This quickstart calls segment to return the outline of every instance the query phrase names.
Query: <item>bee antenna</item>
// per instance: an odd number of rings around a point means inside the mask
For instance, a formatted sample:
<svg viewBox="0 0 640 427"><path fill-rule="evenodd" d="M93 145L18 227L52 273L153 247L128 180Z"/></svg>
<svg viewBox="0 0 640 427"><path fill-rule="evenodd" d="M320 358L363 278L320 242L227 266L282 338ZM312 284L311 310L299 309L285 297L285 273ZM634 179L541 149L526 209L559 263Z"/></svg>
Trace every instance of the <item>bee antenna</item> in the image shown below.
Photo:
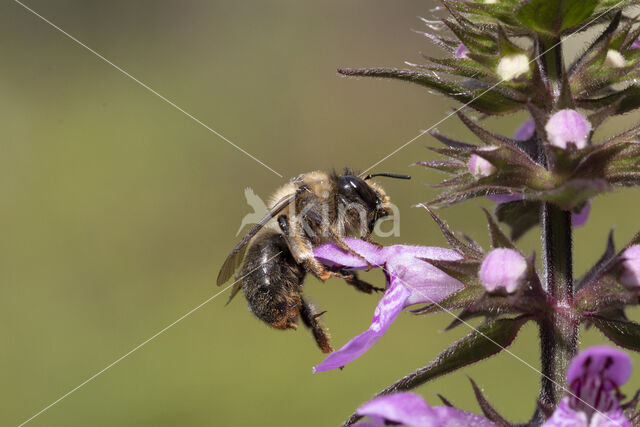
<svg viewBox="0 0 640 427"><path fill-rule="evenodd" d="M368 180L374 177L380 176L393 178L400 179L408 179L412 178L408 175L391 173L387 173L383 172L384 173L380 173L370 174L365 177L364 180Z"/></svg>

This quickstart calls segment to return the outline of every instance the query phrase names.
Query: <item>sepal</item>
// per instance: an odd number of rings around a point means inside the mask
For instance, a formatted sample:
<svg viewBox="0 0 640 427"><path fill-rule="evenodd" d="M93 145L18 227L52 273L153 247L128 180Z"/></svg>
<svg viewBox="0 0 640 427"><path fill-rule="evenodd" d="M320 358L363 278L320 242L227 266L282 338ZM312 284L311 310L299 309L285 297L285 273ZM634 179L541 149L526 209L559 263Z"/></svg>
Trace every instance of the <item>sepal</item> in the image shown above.
<svg viewBox="0 0 640 427"><path fill-rule="evenodd" d="M497 354L511 344L524 324L531 320L531 316L521 316L514 318L503 318L482 325L454 343L442 352L428 365L406 376L377 394L377 396L385 395L397 392L410 390L429 381Z"/></svg>
<svg viewBox="0 0 640 427"><path fill-rule="evenodd" d="M640 287L623 284L621 276L625 270L625 251L640 242L640 233L636 234L619 252L615 253L613 234L610 233L604 253L591 269L575 284L576 294L574 298L576 309L585 316L600 315L607 315L619 312L624 315L623 311L626 306L640 304ZM617 315L616 320L625 320Z"/></svg>
<svg viewBox="0 0 640 427"><path fill-rule="evenodd" d="M627 349L640 352L640 324L627 320L628 321L609 319L595 315L593 315L588 317L595 327L599 329L605 336L618 345Z"/></svg>
<svg viewBox="0 0 640 427"><path fill-rule="evenodd" d="M477 385L473 379L469 377L476 399L485 417L492 421L498 426L503 427L507 427L512 425L505 420L505 419L489 402L484 395L481 389Z"/></svg>
<svg viewBox="0 0 640 427"><path fill-rule="evenodd" d="M483 85L475 88L468 88L458 83L444 80L430 73L412 70L389 68L362 68L358 69L338 69L338 73L348 76L387 78L412 82L436 91L469 106L480 112L491 114L505 114L514 112L524 108L524 98L517 99L514 92L508 92L502 88Z"/></svg>

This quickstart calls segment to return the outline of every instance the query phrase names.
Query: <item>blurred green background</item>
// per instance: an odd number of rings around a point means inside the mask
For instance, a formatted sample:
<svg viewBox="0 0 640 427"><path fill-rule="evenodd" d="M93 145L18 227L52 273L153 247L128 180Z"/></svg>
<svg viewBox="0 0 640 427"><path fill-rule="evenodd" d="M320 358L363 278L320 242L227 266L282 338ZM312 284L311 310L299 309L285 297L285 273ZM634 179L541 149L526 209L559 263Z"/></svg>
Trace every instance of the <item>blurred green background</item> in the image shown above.
<svg viewBox="0 0 640 427"><path fill-rule="evenodd" d="M234 235L249 208L242 193L247 186L264 198L285 182L11 0L3 2L0 15L0 107L2 143L0 158L0 332L3 344L0 353L0 426L16 426L219 291L214 282L222 260L239 239ZM410 84L340 78L335 71L338 66L401 66L404 60L420 62L419 51L433 52L427 40L409 29L424 29L417 16L427 16L435 1L286 1L28 1L30 7L289 178L312 169L367 168L451 111L453 104ZM374 349L342 371L312 375L311 367L324 359L307 331L273 331L250 315L241 297L225 308L226 295L221 295L30 422L31 426L335 426L379 389L432 359L445 346L469 331L464 326L446 334L441 332L452 319L446 314L424 317L401 316ZM477 411L466 375L473 377L499 409L512 419L524 421L533 412L539 374L505 353L418 389L433 404L438 391L463 408ZM413 174L412 182L385 180L383 184L401 210L401 237L383 241L444 246L444 240L424 211L410 207L435 195L426 185L442 177L408 165L434 156L423 147L436 143L427 135L378 166L375 170ZM596 198L588 226L575 232L576 273L583 272L602 252L609 227L615 227L618 244L624 243L638 228L638 191L629 190ZM305 292L327 312L324 318L337 348L368 326L377 298L357 293L337 279L323 284L309 277ZM488 201L476 200L441 212L447 222L486 245L488 241L480 206L489 206ZM536 328L526 327L510 350L533 366L539 367ZM525 117L521 115L487 123L494 129L510 135ZM607 124L597 137L614 132L639 118L632 115ZM453 136L470 137L453 118L438 127ZM524 236L522 249L539 251L538 229ZM596 331L582 335L583 346L605 341ZM370 272L367 278L382 284L380 272ZM640 383L640 368L631 383Z"/></svg>

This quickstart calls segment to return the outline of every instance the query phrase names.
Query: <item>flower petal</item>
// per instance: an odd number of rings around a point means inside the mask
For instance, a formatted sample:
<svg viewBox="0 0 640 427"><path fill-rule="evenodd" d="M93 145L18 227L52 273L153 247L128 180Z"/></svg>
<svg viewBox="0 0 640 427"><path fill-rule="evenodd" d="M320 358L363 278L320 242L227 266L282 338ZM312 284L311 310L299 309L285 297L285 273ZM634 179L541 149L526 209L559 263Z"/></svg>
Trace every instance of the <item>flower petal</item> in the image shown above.
<svg viewBox="0 0 640 427"><path fill-rule="evenodd" d="M463 44L461 43L458 47L455 52L455 56L458 60L459 59L467 58L467 54L470 52L468 48Z"/></svg>
<svg viewBox="0 0 640 427"><path fill-rule="evenodd" d="M382 418L388 421L412 427L425 427L438 425L436 417L432 408L426 403L422 397L412 393L398 393L375 398L361 406L357 411L357 415L367 416L371 418Z"/></svg>
<svg viewBox="0 0 640 427"><path fill-rule="evenodd" d="M388 288L376 307L372 321L369 329L353 338L340 349L332 353L322 362L314 368L314 372L321 372L339 368L356 359L366 352L385 332L405 306L406 301L410 295L410 291L401 284L394 275L391 275L390 284Z"/></svg>
<svg viewBox="0 0 640 427"><path fill-rule="evenodd" d="M487 427L493 427L497 424L482 416L474 413L464 411L456 408L442 406L444 407L436 407L432 408L436 414L438 419L438 424L432 424L433 427L440 426L449 426L453 427L458 426Z"/></svg>
<svg viewBox="0 0 640 427"><path fill-rule="evenodd" d="M524 196L512 194L493 194L488 196L490 200L491 200L497 203L506 203L514 201L522 200Z"/></svg>
<svg viewBox="0 0 640 427"><path fill-rule="evenodd" d="M535 132L536 126L535 128L535 123L531 118L522 124L515 132L514 137L516 140L525 141L529 140Z"/></svg>
<svg viewBox="0 0 640 427"><path fill-rule="evenodd" d="M605 413L601 412L594 412L590 420L588 414L582 411L573 409L570 404L570 397L564 397L559 404L552 415L541 427L632 427L632 425L619 409Z"/></svg>
<svg viewBox="0 0 640 427"><path fill-rule="evenodd" d="M592 127L591 123L577 111L569 109L565 109L557 112L550 118L545 127L548 139L550 144L566 150L568 143L573 143L579 149L586 147Z"/></svg>
<svg viewBox="0 0 640 427"><path fill-rule="evenodd" d="M480 269L479 275L482 282L488 292L494 292L500 289L504 289L509 293L515 292L526 276L527 268L527 263L523 256L514 249L499 248L491 251L484 259Z"/></svg>
<svg viewBox="0 0 640 427"><path fill-rule="evenodd" d="M436 247L403 245L394 245L382 248L382 256L388 261L396 257L408 255L417 258L428 258L438 260L449 260L453 261L462 259L462 256L455 251L450 249Z"/></svg>
<svg viewBox="0 0 640 427"><path fill-rule="evenodd" d="M356 270L367 269L368 265L363 259L353 254L345 252L333 243L329 243L314 249L314 255L322 263L331 267L343 267L349 269ZM372 265L376 267L385 263L384 249L360 239L346 238L345 241L352 250L366 259Z"/></svg>
<svg viewBox="0 0 640 427"><path fill-rule="evenodd" d="M632 368L630 357L624 352L620 350L606 346L593 346L579 353L572 361L567 372L567 380L568 384L572 384L576 380L585 376L599 376L604 380L609 380L619 387L628 381L631 375ZM612 385L608 381L604 381L603 385L611 390Z"/></svg>
<svg viewBox="0 0 640 427"><path fill-rule="evenodd" d="M499 76L499 77L505 81L509 81L529 72L530 68L529 59L527 55L520 53L507 55L501 58L496 68L496 72Z"/></svg>
<svg viewBox="0 0 640 427"><path fill-rule="evenodd" d="M487 160L481 157L476 154L472 154L470 158L467 165L469 173L474 177L478 179L490 176L497 172L497 168Z"/></svg>
<svg viewBox="0 0 640 427"><path fill-rule="evenodd" d="M632 427L631 422L626 418L621 410L616 410L605 414L600 412L596 413L592 416L591 421L589 427Z"/></svg>
<svg viewBox="0 0 640 427"><path fill-rule="evenodd" d="M589 421L586 413L572 409L569 403L569 398L565 397L561 401L550 418L541 427L589 427Z"/></svg>
<svg viewBox="0 0 640 427"><path fill-rule="evenodd" d="M613 49L609 49L606 56L605 64L612 68L621 68L627 65L625 57L618 51Z"/></svg>
<svg viewBox="0 0 640 427"><path fill-rule="evenodd" d="M397 423L412 427L435 427L452 426L495 427L495 423L480 415L449 407L431 407L419 396L412 393L397 393L376 398L365 404L356 411L358 415L367 416L376 421L382 418L388 422Z"/></svg>
<svg viewBox="0 0 640 427"><path fill-rule="evenodd" d="M591 209L591 205L588 201L578 213L572 213L572 227L580 227L586 223L589 216Z"/></svg>
<svg viewBox="0 0 640 427"><path fill-rule="evenodd" d="M463 284L429 263L418 258L414 254L406 253L398 256L390 257L384 269L389 273L397 276L402 285L410 290L411 294L406 302L406 306L423 303L437 303L463 288ZM445 259L452 260L460 259L460 256L454 252L455 256L448 255ZM438 259L444 259L441 256L436 258L432 256L421 255L425 258ZM440 255L432 251L432 255Z"/></svg>
<svg viewBox="0 0 640 427"><path fill-rule="evenodd" d="M620 282L625 286L632 289L640 287L640 245L632 245L623 252L622 257L624 260L621 267Z"/></svg>

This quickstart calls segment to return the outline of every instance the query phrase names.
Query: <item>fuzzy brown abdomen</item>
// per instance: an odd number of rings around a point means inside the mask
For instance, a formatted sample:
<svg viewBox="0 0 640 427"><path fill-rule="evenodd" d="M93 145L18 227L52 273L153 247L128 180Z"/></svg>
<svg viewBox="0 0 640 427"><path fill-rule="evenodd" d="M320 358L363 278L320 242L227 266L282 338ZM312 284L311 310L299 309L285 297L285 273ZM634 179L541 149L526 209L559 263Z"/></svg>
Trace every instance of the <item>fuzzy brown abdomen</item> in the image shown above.
<svg viewBox="0 0 640 427"><path fill-rule="evenodd" d="M301 293L305 272L304 267L296 263L282 235L275 231L266 231L256 237L249 248L248 252L239 274L242 279L242 288L250 309L257 317L275 328L282 329L291 328L295 329L302 301Z"/></svg>

